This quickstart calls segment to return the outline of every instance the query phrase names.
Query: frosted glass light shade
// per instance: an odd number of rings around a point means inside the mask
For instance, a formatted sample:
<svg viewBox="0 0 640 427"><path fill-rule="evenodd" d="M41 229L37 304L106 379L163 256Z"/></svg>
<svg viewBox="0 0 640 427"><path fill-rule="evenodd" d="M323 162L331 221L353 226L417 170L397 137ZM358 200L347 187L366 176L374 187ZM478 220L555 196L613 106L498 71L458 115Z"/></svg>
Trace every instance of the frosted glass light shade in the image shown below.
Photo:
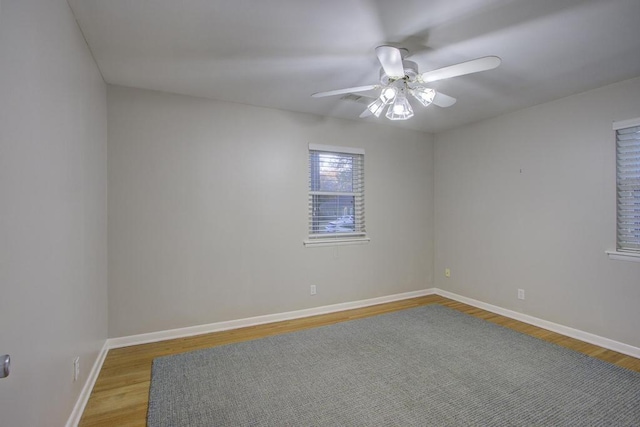
<svg viewBox="0 0 640 427"><path fill-rule="evenodd" d="M391 120L406 120L413 117L414 113L411 106L406 97L402 95L398 95L395 99L393 105L387 110L386 117Z"/></svg>
<svg viewBox="0 0 640 427"><path fill-rule="evenodd" d="M410 90L410 92L423 106L427 106L433 102L435 95L435 90L421 86L417 86Z"/></svg>
<svg viewBox="0 0 640 427"><path fill-rule="evenodd" d="M371 113L377 117L381 117L380 116L386 105L386 103L379 98L378 98L367 107Z"/></svg>
<svg viewBox="0 0 640 427"><path fill-rule="evenodd" d="M367 106L370 112L377 117L379 117L384 109L386 105L393 101L396 97L397 91L394 87L385 87L381 92L380 97Z"/></svg>

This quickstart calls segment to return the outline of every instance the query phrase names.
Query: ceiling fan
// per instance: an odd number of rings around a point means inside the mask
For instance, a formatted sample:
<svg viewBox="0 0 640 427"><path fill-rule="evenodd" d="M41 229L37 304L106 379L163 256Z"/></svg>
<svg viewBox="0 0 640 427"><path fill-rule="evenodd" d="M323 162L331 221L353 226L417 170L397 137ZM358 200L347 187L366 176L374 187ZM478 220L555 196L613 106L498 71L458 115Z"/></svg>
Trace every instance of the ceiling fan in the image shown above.
<svg viewBox="0 0 640 427"><path fill-rule="evenodd" d="M382 44L375 49L379 61L382 67L380 71L380 84L375 84L314 93L311 97L322 97L354 93L380 89L380 95L360 114L361 118L372 115L379 117L386 108L387 110L386 117L391 120L406 120L414 116L414 112L406 95L410 95L422 105L427 106L432 103L440 107L448 107L454 105L457 99L422 85L431 82L493 69L501 65L501 59L496 56L487 56L430 71L419 73L417 63L405 59L409 50Z"/></svg>

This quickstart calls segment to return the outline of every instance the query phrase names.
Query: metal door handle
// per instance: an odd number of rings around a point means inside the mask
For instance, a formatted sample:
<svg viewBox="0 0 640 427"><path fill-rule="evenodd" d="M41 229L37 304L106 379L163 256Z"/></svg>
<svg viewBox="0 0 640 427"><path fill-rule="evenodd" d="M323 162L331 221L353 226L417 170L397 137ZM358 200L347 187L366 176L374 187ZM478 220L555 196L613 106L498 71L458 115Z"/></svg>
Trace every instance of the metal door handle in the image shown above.
<svg viewBox="0 0 640 427"><path fill-rule="evenodd" d="M8 376L10 372L10 356L8 355L4 355L0 357L0 364L1 362L0 371L0 378L4 378Z"/></svg>

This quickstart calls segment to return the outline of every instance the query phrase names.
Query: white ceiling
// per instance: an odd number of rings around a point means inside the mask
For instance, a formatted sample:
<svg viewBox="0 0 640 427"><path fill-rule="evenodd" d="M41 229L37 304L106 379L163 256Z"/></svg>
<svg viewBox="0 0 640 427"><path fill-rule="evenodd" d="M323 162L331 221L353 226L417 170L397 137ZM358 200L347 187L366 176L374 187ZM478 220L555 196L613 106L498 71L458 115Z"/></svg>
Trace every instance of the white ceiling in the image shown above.
<svg viewBox="0 0 640 427"><path fill-rule="evenodd" d="M184 94L254 105L356 120L365 120L430 132L437 132L640 75L640 0L209 0L68 0L106 81L112 84ZM378 83L379 64L373 49L382 43L407 47L423 72L487 55L497 55L504 61L498 69L433 83L431 87L459 99L451 108L413 106L417 116L405 122L392 122L383 117L357 118L366 106L337 97L311 98L313 92Z"/></svg>

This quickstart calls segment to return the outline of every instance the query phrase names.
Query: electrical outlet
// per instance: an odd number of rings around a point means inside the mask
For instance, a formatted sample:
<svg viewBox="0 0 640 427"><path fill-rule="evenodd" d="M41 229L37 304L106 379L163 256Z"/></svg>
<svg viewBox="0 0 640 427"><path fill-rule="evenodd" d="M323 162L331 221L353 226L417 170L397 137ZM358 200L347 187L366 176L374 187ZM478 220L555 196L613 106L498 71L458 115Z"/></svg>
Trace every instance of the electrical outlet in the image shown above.
<svg viewBox="0 0 640 427"><path fill-rule="evenodd" d="M523 300L525 299L525 291L522 289L518 289L518 293L517 295L518 299Z"/></svg>
<svg viewBox="0 0 640 427"><path fill-rule="evenodd" d="M74 382L78 380L80 372L80 365L79 356L76 356L73 361L74 370L74 374L73 379Z"/></svg>
<svg viewBox="0 0 640 427"><path fill-rule="evenodd" d="M446 268L445 271L445 277L450 278L451 274L451 272L449 268Z"/></svg>
<svg viewBox="0 0 640 427"><path fill-rule="evenodd" d="M311 285L310 288L310 295L316 295L316 285Z"/></svg>

